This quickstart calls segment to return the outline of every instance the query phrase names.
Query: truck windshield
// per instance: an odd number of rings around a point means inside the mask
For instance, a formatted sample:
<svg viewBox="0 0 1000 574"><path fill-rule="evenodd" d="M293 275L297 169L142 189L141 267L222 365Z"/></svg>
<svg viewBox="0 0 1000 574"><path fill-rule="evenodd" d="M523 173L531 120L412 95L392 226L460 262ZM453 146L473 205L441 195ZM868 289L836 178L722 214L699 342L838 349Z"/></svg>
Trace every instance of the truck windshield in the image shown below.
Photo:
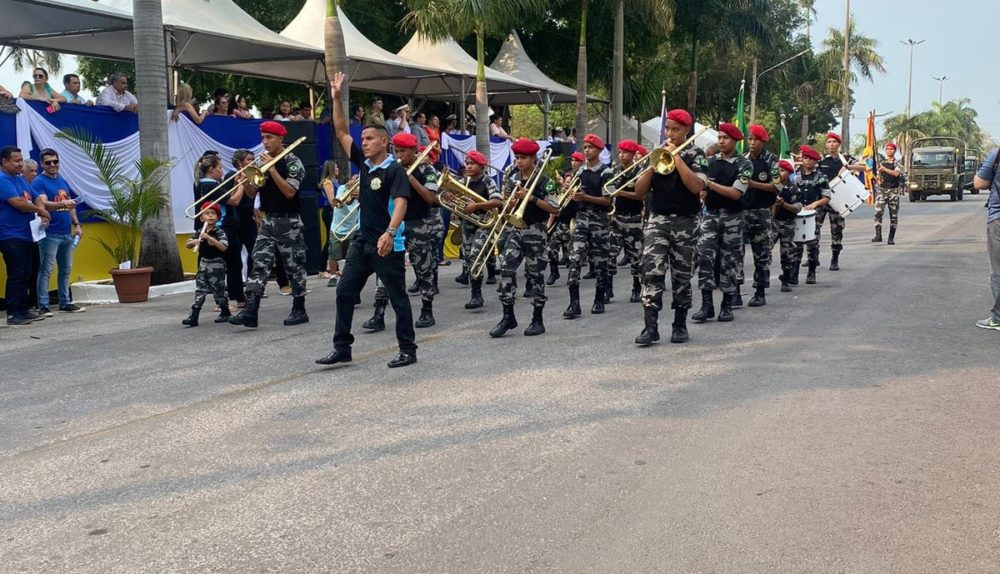
<svg viewBox="0 0 1000 574"><path fill-rule="evenodd" d="M917 167L942 168L954 166L954 155L949 152L930 152L914 151L913 156L912 166Z"/></svg>

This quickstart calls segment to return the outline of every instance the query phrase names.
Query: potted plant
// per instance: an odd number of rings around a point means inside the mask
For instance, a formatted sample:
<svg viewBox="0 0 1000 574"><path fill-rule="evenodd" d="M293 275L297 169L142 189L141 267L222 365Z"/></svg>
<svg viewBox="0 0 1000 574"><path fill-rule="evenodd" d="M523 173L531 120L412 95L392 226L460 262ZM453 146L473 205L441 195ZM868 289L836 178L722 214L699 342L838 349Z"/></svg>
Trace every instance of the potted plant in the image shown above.
<svg viewBox="0 0 1000 574"><path fill-rule="evenodd" d="M163 187L163 182L169 172L170 162L146 157L136 160L134 167L134 177L128 174L116 155L112 153L99 141L82 131L69 130L56 133L57 137L71 141L91 158L97 169L99 178L109 190L111 204L105 209L93 208L84 214L91 216L111 224L115 238L110 242L100 238L94 238L119 266L110 271L119 301L123 303L142 302L148 299L152 267L131 268L139 259L140 239L143 226L168 205L168 198Z"/></svg>

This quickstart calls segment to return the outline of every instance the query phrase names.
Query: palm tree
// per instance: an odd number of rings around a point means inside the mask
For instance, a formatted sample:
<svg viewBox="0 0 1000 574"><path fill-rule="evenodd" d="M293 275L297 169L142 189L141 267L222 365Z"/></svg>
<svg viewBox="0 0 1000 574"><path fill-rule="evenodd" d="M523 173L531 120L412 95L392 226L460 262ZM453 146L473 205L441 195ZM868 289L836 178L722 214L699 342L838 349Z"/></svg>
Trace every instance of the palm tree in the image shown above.
<svg viewBox="0 0 1000 574"><path fill-rule="evenodd" d="M56 52L28 49L24 48L8 47L4 48L0 47L0 64L9 58L16 72L21 72L26 69L40 67L46 70L53 75L58 74L61 70L62 63L60 54Z"/></svg>
<svg viewBox="0 0 1000 574"><path fill-rule="evenodd" d="M133 26L136 70L135 89L139 95L140 156L166 163L169 159L167 135L167 80L164 64L166 57L161 0L133 0ZM155 267L151 282L158 284L179 281L183 278L183 271L177 245L171 207L167 205L153 218L145 223L141 237L140 265Z"/></svg>
<svg viewBox="0 0 1000 574"><path fill-rule="evenodd" d="M581 0L581 20L577 67L577 84L575 126L577 142L581 142L587 131L588 118L587 109L587 60L586 37L587 22L588 0Z"/></svg>
<svg viewBox="0 0 1000 574"><path fill-rule="evenodd" d="M477 78L476 85L476 144L479 151L488 157L490 153L488 123L488 97L485 70L486 66L484 41L487 36L506 37L512 22L541 17L549 3L543 0L405 0L409 11L403 19L402 24L405 29L412 30L431 41L440 40L452 37L459 39L473 33L476 39Z"/></svg>
<svg viewBox="0 0 1000 574"><path fill-rule="evenodd" d="M830 27L827 38L823 41L824 52L820 55L820 59L830 78L840 75L843 79L839 81L832 80L828 82L828 93L844 103L841 110L843 133L845 148L849 145L849 129L851 85L855 84L860 77L869 81L874 81L874 72L885 74L883 58L875 51L879 41L857 33L853 16L848 20L849 52L847 62L844 61L844 52L845 38L843 32Z"/></svg>
<svg viewBox="0 0 1000 574"><path fill-rule="evenodd" d="M815 0L797 0L798 3L801 9L805 11L806 15L806 36L811 42L811 24L814 18L817 14L817 11L815 7Z"/></svg>
<svg viewBox="0 0 1000 574"><path fill-rule="evenodd" d="M324 32L324 57L325 69L327 78L333 78L337 71L346 71L348 62L342 26L338 14L336 0L326 0L326 20ZM345 180L350 174L347 158L350 150L342 150L338 138L333 137L334 155L339 165L339 170ZM342 90L342 104L345 116L350 116L349 105L349 86L345 83ZM331 96L330 101L333 104Z"/></svg>

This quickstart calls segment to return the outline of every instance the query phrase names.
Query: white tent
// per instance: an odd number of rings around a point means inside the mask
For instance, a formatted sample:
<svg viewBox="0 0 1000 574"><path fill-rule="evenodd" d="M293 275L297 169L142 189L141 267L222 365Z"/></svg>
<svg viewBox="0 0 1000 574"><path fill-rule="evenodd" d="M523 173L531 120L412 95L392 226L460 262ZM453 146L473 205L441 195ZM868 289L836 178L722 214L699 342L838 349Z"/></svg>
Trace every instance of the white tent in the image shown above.
<svg viewBox="0 0 1000 574"><path fill-rule="evenodd" d="M661 117L657 116L648 120L642 124L642 142L651 142L654 146L658 144L660 140L660 135ZM704 149L711 144L717 143L718 139L718 131L709 127L706 132L700 135L695 141L695 145ZM697 132L706 127L699 123L695 122L694 132Z"/></svg>
<svg viewBox="0 0 1000 574"><path fill-rule="evenodd" d="M241 62L310 61L322 79L322 51L283 37L269 30L243 11L231 0L162 0L163 20L167 43L169 65L222 72L221 66ZM133 37L131 22L132 0L0 0L0 11L4 12L5 22L0 37L0 44L121 60L132 60L134 56ZM11 16L25 10L38 10L44 15L32 19L16 17L11 23ZM269 77L261 73L254 73L252 65L246 75Z"/></svg>
<svg viewBox="0 0 1000 574"><path fill-rule="evenodd" d="M512 31L508 36L490 67L527 83L537 86L541 89L540 95L547 94L551 98L549 103L572 103L576 101L576 90L559 83L549 77L538 68L526 53L520 38L516 32ZM491 98L491 103L502 105L515 102L508 101L510 94L498 94ZM595 97L588 95L588 101L602 101Z"/></svg>

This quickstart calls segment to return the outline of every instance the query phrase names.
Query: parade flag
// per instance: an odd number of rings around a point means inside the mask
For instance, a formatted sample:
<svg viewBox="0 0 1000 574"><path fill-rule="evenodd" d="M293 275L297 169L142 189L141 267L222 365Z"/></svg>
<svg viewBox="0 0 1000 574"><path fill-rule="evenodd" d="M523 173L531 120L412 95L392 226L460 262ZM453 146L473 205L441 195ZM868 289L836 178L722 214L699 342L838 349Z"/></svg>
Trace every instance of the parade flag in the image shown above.
<svg viewBox="0 0 1000 574"><path fill-rule="evenodd" d="M662 146L664 142L665 138L665 128L668 110L667 109L666 96L666 92L664 88L661 92L662 99L661 106L661 119L658 143L658 145Z"/></svg>
<svg viewBox="0 0 1000 574"><path fill-rule="evenodd" d="M866 141L865 147L862 153L862 158L866 165L865 178L865 187L870 193L868 197L868 202L870 206L873 202L873 197L875 193L878 167L877 144L874 125L875 121L875 114L873 109L869 114L867 122Z"/></svg>
<svg viewBox="0 0 1000 574"><path fill-rule="evenodd" d="M780 116L780 138L779 159L791 159L790 152L790 144L786 127L785 122L786 115L783 112Z"/></svg>
<svg viewBox="0 0 1000 574"><path fill-rule="evenodd" d="M737 101L736 120L735 122L740 131L746 136L747 128L744 110L744 102L745 80L741 80L741 84ZM741 154L746 153L745 136L744 139L737 144L737 151Z"/></svg>

